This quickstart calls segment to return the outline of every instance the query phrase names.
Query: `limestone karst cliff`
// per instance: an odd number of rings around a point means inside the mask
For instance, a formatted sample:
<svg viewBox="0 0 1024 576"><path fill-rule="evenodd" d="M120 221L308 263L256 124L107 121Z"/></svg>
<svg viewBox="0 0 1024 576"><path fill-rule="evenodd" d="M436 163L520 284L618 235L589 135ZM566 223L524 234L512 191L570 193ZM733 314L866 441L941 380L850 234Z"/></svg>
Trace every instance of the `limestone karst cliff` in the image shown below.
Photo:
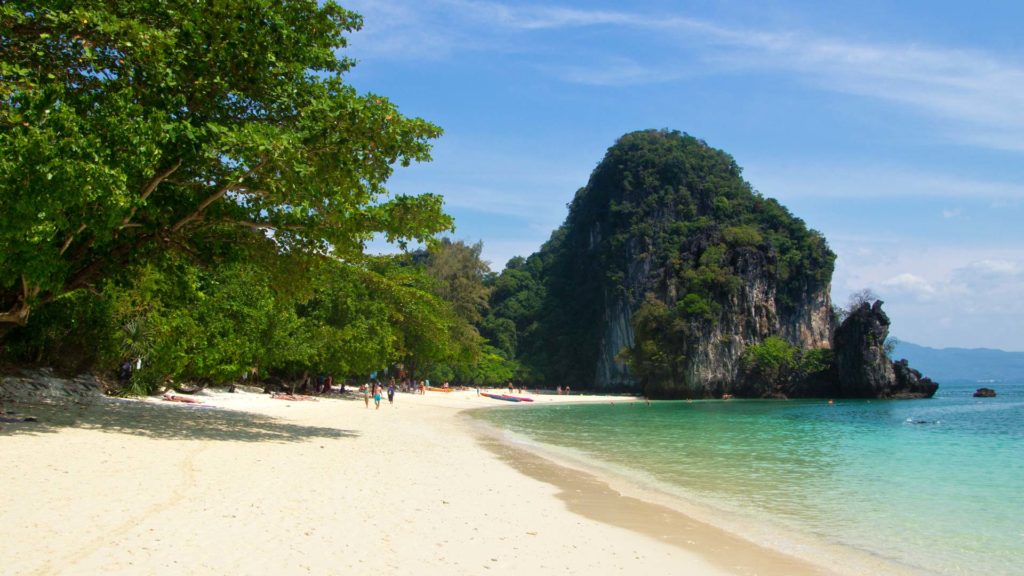
<svg viewBox="0 0 1024 576"><path fill-rule="evenodd" d="M610 149L569 205L568 218L536 255L516 261L505 273L532 277L534 310L508 318L522 331L517 354L536 380L598 390L639 389L655 398L716 397L726 392L745 396L830 395L832 383L821 372L789 375L786 386L740 380L745 351L769 338L781 339L797 359L826 357L812 352L831 349L836 320L829 294L835 256L823 237L777 202L758 193L743 178L734 158L694 137L674 131L650 130L623 135Z"/></svg>

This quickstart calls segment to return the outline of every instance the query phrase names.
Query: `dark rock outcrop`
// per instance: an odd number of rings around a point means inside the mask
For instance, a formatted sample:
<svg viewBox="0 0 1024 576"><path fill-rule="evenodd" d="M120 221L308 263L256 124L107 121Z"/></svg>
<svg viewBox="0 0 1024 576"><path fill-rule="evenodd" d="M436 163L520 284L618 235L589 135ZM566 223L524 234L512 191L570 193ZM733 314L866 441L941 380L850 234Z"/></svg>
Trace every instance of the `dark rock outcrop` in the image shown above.
<svg viewBox="0 0 1024 576"><path fill-rule="evenodd" d="M854 309L836 330L833 339L836 375L841 396L853 398L920 398L931 397L939 387L936 383L909 367L906 361L892 362L888 357L884 348L891 321L882 309L883 302L879 300L873 304L863 303Z"/></svg>
<svg viewBox="0 0 1024 576"><path fill-rule="evenodd" d="M104 397L103 384L93 374L84 374L71 378L61 377L48 368L26 369L0 377L0 402L6 402L30 404L84 404L93 402Z"/></svg>
<svg viewBox="0 0 1024 576"><path fill-rule="evenodd" d="M993 389L985 387L977 389L973 395L973 397L996 397L996 391Z"/></svg>
<svg viewBox="0 0 1024 576"><path fill-rule="evenodd" d="M939 385L928 377L924 377L919 371L909 367L907 359L902 359L892 363L896 379L891 398L931 398L937 390Z"/></svg>
<svg viewBox="0 0 1024 576"><path fill-rule="evenodd" d="M833 347L841 394L845 397L858 398L874 398L882 396L884 392L895 380L893 368L886 355L883 346L889 330L890 320L881 307L883 302L879 300L872 305L865 303L854 309L837 329L833 338Z"/></svg>

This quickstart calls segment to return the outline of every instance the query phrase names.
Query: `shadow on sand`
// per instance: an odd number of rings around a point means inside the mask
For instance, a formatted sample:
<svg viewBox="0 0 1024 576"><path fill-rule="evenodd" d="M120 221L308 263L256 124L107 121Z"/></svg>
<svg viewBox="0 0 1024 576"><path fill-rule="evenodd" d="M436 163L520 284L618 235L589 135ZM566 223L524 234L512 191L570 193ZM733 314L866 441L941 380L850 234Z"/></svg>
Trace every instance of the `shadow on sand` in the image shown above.
<svg viewBox="0 0 1024 576"><path fill-rule="evenodd" d="M19 415L36 417L37 421L0 424L0 435L33 435L59 432L64 429L73 428L137 435L158 439L179 440L207 440L233 442L301 442L313 439L352 438L359 436L359 432L337 428L301 425L254 413L199 406L163 405L129 401L110 401L86 405L6 404L7 416Z"/></svg>

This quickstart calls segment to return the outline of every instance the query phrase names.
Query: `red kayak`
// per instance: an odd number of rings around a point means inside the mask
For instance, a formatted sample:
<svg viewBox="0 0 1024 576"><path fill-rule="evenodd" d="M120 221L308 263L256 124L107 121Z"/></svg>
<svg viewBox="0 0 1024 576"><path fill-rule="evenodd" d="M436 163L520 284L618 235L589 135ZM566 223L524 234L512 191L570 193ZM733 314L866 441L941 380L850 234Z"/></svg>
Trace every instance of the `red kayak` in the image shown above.
<svg viewBox="0 0 1024 576"><path fill-rule="evenodd" d="M535 401L532 398L520 397L503 394L500 395L496 394L485 393L481 393L481 395L489 398L513 402L531 402Z"/></svg>
<svg viewBox="0 0 1024 576"><path fill-rule="evenodd" d="M481 393L481 395L490 398L499 400L503 400L513 402L519 402L519 400L513 397L505 395L501 395L486 393Z"/></svg>

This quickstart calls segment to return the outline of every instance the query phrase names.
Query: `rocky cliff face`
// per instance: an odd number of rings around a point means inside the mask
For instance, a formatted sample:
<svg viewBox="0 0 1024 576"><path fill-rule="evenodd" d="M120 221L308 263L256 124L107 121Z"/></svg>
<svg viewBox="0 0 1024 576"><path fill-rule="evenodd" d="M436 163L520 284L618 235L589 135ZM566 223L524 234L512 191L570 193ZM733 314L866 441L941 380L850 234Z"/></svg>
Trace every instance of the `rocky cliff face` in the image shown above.
<svg viewBox="0 0 1024 576"><path fill-rule="evenodd" d="M554 360L546 371L557 379L598 389L635 388L638 382L666 397L701 397L720 393L736 375L745 347L777 334L800 348L828 347L833 326L829 286L834 256L823 239L773 200L761 197L740 177L740 170L731 157L690 136L674 132L648 131L628 134L614 145L572 202L566 222L545 248L550 261L545 282L549 287L548 345L562 361ZM659 303L658 327L648 326L638 337L635 316L648 300ZM627 368L629 353L639 345L658 348L648 362L631 362L650 367L649 373Z"/></svg>
<svg viewBox="0 0 1024 576"><path fill-rule="evenodd" d="M939 386L909 366L906 360L891 362L883 348L888 335L890 320L882 309L883 302L879 300L872 304L864 303L852 311L835 332L833 346L840 394L845 397L858 398L901 398L932 397Z"/></svg>
<svg viewBox="0 0 1024 576"><path fill-rule="evenodd" d="M834 350L841 394L846 397L873 398L886 389L895 379L894 371L884 351L884 343L888 333L890 320L881 308L883 302L879 300L872 305L864 303L850 313L844 322L836 330L834 338Z"/></svg>
<svg viewBox="0 0 1024 576"><path fill-rule="evenodd" d="M536 335L537 343L519 359L551 384L569 384L578 389L638 389L658 398L717 397L725 393L752 396L892 396L898 388L915 389L913 370L892 367L882 349L889 321L879 310L863 323L852 323L836 334L838 365L822 367L837 330L829 294L835 256L823 238L774 200L759 195L741 176L741 169L729 155L687 135L663 130L628 133L612 146L587 183L574 197L565 222L527 263L544 289L544 303L534 321L518 317L516 321ZM795 356L789 360L811 359L780 383L781 373L772 372L772 380L738 382L744 352L774 336ZM836 381L838 373L844 374L841 392Z"/></svg>
<svg viewBox="0 0 1024 576"><path fill-rule="evenodd" d="M671 396L699 397L718 396L729 389L739 371L741 356L748 345L759 342L772 335L779 335L799 348L829 348L833 325L833 316L828 284L801 293L799 299L786 305L780 302L777 283L773 281L772 267L776 264L758 251L746 250L734 254L732 269L739 280L736 290L719 303L721 311L711 322L695 322L686 343L685 355L688 360L675 390L665 392ZM602 315L605 327L598 351L595 387L599 389L622 388L637 383L623 359L622 350L636 345L632 322L632 313L642 304L637 297L665 287L659 295L671 308L679 305L679 294L684 288L665 276L665 270L648 266L632 267L624 280L632 289L612 301Z"/></svg>

